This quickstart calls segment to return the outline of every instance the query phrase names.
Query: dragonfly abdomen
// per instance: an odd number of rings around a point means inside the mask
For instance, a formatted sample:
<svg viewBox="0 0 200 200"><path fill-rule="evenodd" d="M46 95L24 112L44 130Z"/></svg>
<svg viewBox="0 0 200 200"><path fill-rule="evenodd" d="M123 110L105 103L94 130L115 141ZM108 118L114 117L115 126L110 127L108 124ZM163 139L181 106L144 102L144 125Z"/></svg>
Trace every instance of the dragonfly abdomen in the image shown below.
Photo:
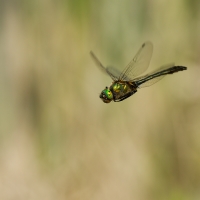
<svg viewBox="0 0 200 200"><path fill-rule="evenodd" d="M166 67L162 70L161 68L161 70L154 73L148 74L142 77L140 77L135 80L135 84L138 86L140 86L140 85L144 87L151 85L155 83L161 79L166 75L168 74L172 74L177 72L182 71L187 69L187 67L181 66L174 66L172 67L166 68Z"/></svg>
<svg viewBox="0 0 200 200"><path fill-rule="evenodd" d="M187 69L187 67L181 66L175 66L171 68L170 67L167 71L166 69L166 73L169 69L169 72L165 74L172 74L177 72L182 71Z"/></svg>

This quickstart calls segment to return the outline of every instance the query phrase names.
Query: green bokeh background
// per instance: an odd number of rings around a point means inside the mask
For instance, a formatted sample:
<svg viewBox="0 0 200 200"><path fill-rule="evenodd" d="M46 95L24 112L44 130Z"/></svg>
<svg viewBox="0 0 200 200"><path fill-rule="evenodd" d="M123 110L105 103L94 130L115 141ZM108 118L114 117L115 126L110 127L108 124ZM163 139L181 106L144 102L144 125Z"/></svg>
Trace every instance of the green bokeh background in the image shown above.
<svg viewBox="0 0 200 200"><path fill-rule="evenodd" d="M196 0L112 0L108 1L86 0L1 0L0 5L0 200L14 200L56 200L112 200L195 200L200 199L200 19L200 1ZM188 67L187 71L168 76L158 83L150 87L139 90L136 94L124 101L119 103L104 104L99 98L100 91L111 83L111 79L100 72L90 57L89 53L92 49L103 64L116 66L122 69L133 57L143 42L151 40L154 45L154 51L149 71L171 62Z"/></svg>

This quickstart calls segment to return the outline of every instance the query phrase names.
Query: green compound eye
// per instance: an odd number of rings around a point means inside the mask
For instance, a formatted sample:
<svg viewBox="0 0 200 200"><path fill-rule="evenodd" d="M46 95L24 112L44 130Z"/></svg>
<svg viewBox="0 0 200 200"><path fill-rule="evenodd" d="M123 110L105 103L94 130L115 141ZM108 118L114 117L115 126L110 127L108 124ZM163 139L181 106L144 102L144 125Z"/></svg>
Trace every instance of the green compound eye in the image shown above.
<svg viewBox="0 0 200 200"><path fill-rule="evenodd" d="M112 93L109 89L105 89L104 92L106 96L108 99L112 99L113 98L113 94Z"/></svg>
<svg viewBox="0 0 200 200"><path fill-rule="evenodd" d="M104 103L108 103L112 101L113 99L113 95L111 91L106 87L101 93L100 96L101 100L102 99Z"/></svg>

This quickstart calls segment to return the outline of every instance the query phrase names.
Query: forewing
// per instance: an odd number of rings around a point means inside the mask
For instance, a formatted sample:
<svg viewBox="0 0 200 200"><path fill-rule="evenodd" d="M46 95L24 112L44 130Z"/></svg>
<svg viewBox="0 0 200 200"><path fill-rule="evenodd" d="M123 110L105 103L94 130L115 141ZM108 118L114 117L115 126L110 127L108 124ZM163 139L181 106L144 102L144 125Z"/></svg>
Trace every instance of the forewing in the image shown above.
<svg viewBox="0 0 200 200"><path fill-rule="evenodd" d="M134 82L138 82L139 84L139 88L142 88L150 86L154 84L163 78L168 74L168 69L170 70L174 65L174 63L170 63L172 64L165 65L156 70L153 71L144 76L139 77L133 80ZM145 82L140 85L141 81L142 83L144 80Z"/></svg>
<svg viewBox="0 0 200 200"><path fill-rule="evenodd" d="M106 71L113 75L115 78L116 76L116 80L118 80L121 73L120 71L115 68L111 66L107 66L109 67L106 67Z"/></svg>
<svg viewBox="0 0 200 200"><path fill-rule="evenodd" d="M113 74L111 70L107 70L109 69L103 66L103 65L98 59L92 51L91 50L90 54L92 58L96 64L102 72L109 75L114 81L118 79L118 77L117 76Z"/></svg>
<svg viewBox="0 0 200 200"><path fill-rule="evenodd" d="M124 81L127 79L132 80L136 77L141 74L145 71L146 71L148 67L152 56L153 50L153 44L149 41L148 41L144 43L139 50L136 55L131 61L125 68L120 75L119 79L123 81Z"/></svg>
<svg viewBox="0 0 200 200"><path fill-rule="evenodd" d="M109 67L106 67L106 69L109 73L113 74L117 81L118 79L119 81L119 78L121 74L121 72L117 69L111 66L107 66ZM128 77L124 77L125 82L126 81L129 81L129 78Z"/></svg>

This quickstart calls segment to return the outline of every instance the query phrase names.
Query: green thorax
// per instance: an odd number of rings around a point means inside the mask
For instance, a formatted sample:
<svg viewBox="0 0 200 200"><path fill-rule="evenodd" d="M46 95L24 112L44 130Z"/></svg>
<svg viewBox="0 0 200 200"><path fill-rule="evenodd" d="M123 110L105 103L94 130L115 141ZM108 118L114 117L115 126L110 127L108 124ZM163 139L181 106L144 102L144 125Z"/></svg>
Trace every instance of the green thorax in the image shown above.
<svg viewBox="0 0 200 200"><path fill-rule="evenodd" d="M110 87L110 88L113 92L117 94L121 93L125 93L130 89L129 85L125 82L120 83L122 82L114 82Z"/></svg>
<svg viewBox="0 0 200 200"><path fill-rule="evenodd" d="M131 83L127 82L115 81L115 83L114 81L110 87L110 89L113 95L113 99L115 100L119 100L125 96L129 94L133 93L133 91L137 91L136 88L137 87L134 87Z"/></svg>

